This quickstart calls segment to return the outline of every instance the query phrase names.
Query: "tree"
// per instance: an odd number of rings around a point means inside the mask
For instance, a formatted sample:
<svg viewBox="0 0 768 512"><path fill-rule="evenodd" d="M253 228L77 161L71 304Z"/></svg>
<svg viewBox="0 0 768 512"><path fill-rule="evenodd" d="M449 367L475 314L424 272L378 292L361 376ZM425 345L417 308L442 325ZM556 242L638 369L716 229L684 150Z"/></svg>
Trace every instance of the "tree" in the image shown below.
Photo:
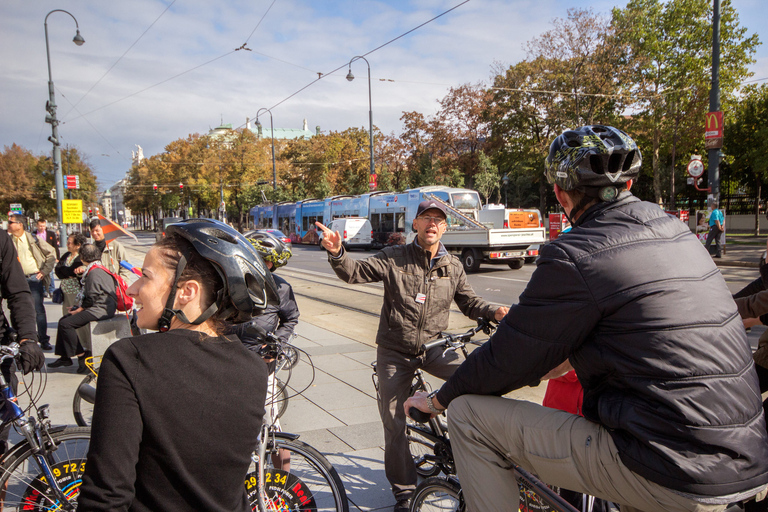
<svg viewBox="0 0 768 512"><path fill-rule="evenodd" d="M750 86L745 88L743 95L726 125L724 143L724 151L726 155L726 162L734 173L734 177L743 183L754 186L756 191L755 200L755 235L759 235L760 198L762 185L768 178L768 83L760 86Z"/></svg>
<svg viewBox="0 0 768 512"><path fill-rule="evenodd" d="M500 189L500 177L497 166L493 164L488 156L481 152L478 155L478 164L479 170L475 177L475 188L485 199L487 204L491 202L491 196L494 192L498 193Z"/></svg>

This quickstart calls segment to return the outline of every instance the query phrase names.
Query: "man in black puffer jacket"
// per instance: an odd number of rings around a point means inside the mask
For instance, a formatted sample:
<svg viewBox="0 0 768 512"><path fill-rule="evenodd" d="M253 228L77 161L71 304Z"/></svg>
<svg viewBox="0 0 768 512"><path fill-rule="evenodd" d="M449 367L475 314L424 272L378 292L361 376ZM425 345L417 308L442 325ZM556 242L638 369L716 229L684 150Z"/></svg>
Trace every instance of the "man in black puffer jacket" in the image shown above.
<svg viewBox="0 0 768 512"><path fill-rule="evenodd" d="M460 479L469 511L507 510L518 498L512 475L507 469L513 460L548 483L620 503L623 511L720 511L732 502L764 494L768 476L768 438L750 346L731 294L711 258L682 222L665 214L658 206L638 200L628 190L640 170L641 158L636 143L624 133L612 127L590 126L562 133L552 144L546 174L562 206L573 222L573 230L545 247L529 284L488 344L475 351L436 394L419 394L405 403L427 412L451 405L449 428ZM563 372L573 366L584 389L584 418L534 404L497 397L522 386Z"/></svg>

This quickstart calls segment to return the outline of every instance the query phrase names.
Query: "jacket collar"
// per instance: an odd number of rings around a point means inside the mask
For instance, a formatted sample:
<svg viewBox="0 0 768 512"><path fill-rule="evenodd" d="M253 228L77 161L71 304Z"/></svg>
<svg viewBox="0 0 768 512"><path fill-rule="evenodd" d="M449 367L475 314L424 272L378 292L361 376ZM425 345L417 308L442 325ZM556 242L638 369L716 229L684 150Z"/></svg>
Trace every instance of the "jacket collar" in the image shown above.
<svg viewBox="0 0 768 512"><path fill-rule="evenodd" d="M422 261L426 261L429 268L432 268L436 266L442 266L448 263L443 258L448 255L448 253L442 242L439 242L439 248L437 253L432 259L427 261L428 256L428 254L418 243L418 239L415 237L411 245L419 256Z"/></svg>
<svg viewBox="0 0 768 512"><path fill-rule="evenodd" d="M622 206L629 203L639 201L639 199L633 195L630 191L626 190L621 192L616 200L609 202L599 202L586 210L574 223L574 227L578 226L588 221L593 219L605 211L611 209Z"/></svg>

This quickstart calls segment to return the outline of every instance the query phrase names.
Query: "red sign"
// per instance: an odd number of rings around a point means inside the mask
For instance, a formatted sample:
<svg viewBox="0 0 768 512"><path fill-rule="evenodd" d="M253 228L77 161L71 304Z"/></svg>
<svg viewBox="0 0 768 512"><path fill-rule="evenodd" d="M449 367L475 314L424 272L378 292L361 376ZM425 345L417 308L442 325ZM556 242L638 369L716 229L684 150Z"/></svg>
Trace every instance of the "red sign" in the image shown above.
<svg viewBox="0 0 768 512"><path fill-rule="evenodd" d="M709 112L706 114L705 133L705 149L717 149L722 148L723 140L723 112Z"/></svg>
<svg viewBox="0 0 768 512"><path fill-rule="evenodd" d="M377 174L374 173L369 175L369 187L371 190L375 190L377 186Z"/></svg>
<svg viewBox="0 0 768 512"><path fill-rule="evenodd" d="M66 178L65 183L65 188L70 189L79 189L79 175L66 175L65 178Z"/></svg>
<svg viewBox="0 0 768 512"><path fill-rule="evenodd" d="M556 239L564 228L567 220L563 214L559 213L554 214L550 213L549 216L549 236L550 240Z"/></svg>

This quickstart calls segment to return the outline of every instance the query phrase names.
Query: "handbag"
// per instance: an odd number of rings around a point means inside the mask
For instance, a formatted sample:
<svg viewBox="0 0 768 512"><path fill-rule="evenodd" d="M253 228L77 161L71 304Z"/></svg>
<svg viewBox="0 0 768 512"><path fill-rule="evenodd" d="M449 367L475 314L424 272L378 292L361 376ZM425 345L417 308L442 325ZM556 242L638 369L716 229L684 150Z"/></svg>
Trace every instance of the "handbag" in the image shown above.
<svg viewBox="0 0 768 512"><path fill-rule="evenodd" d="M53 303L58 304L62 304L64 301L63 292L60 287L59 287L54 290L54 291L51 299Z"/></svg>

